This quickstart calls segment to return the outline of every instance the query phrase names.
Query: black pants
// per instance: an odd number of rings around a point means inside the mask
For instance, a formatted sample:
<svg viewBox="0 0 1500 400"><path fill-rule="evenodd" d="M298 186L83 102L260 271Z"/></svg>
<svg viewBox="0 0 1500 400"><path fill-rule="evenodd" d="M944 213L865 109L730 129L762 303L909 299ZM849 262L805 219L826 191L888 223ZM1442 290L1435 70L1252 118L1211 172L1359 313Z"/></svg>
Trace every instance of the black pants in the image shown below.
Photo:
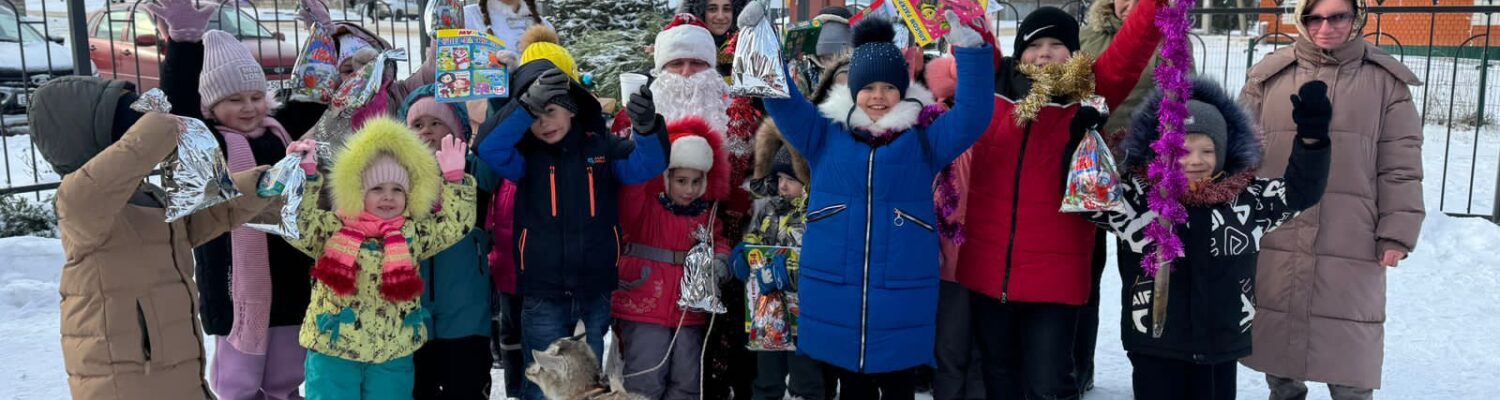
<svg viewBox="0 0 1500 400"><path fill-rule="evenodd" d="M936 351L935 358L937 366L932 386L934 400L972 400L984 398L982 373L980 365L980 357L971 321L971 292L956 282L940 281L936 336Z"/></svg>
<svg viewBox="0 0 1500 400"><path fill-rule="evenodd" d="M1097 343L1100 306L1100 285L1106 262L1106 246L1113 245L1105 242L1109 239L1103 230L1096 230L1094 249L1091 262L1092 272L1091 296L1088 302L1080 311L1074 349L1076 378L1080 394L1092 389L1094 380L1094 356Z"/></svg>
<svg viewBox="0 0 1500 400"><path fill-rule="evenodd" d="M522 301L520 295L511 295L497 292L495 327L491 346L495 355L494 359L500 361L500 366L503 370L505 393L511 397L520 397L524 375L523 366L524 362L521 350L521 335L520 318Z"/></svg>
<svg viewBox="0 0 1500 400"><path fill-rule="evenodd" d="M823 368L820 363L806 356L789 351L756 352L758 371L754 381L754 398L766 400L780 400L789 394L795 398L811 400L824 400Z"/></svg>
<svg viewBox="0 0 1500 400"><path fill-rule="evenodd" d="M1132 381L1135 400L1231 400L1236 398L1236 361L1228 361L1215 364L1199 364L1187 361L1156 357L1131 352L1127 354L1133 366Z"/></svg>
<svg viewBox="0 0 1500 400"><path fill-rule="evenodd" d="M434 399L489 399L491 388L490 370L492 363L491 354L489 350L489 338L481 336L472 336L463 338L431 340L414 354L415 375L414 398L419 400Z"/></svg>
<svg viewBox="0 0 1500 400"><path fill-rule="evenodd" d="M827 365L825 370L835 376L840 384L837 388L839 400L914 400L916 391L916 375L913 369L902 370L885 373L867 374L862 374Z"/></svg>
<svg viewBox="0 0 1500 400"><path fill-rule="evenodd" d="M727 313L719 315L711 332L708 332L706 343L708 359L702 367L704 372L702 398L708 399L750 398L753 394L753 381L757 371L757 356L746 348L748 337L743 324L746 310L743 306L729 306ZM745 285L741 281L730 280L720 286L722 303L730 305L742 305L746 302Z"/></svg>
<svg viewBox="0 0 1500 400"><path fill-rule="evenodd" d="M1080 396L1074 375L1074 338L1080 307L1057 304L1012 302L1004 303L979 293L971 293L972 317L977 335L976 340L981 350L986 399L994 400L1023 399L1076 399Z"/></svg>

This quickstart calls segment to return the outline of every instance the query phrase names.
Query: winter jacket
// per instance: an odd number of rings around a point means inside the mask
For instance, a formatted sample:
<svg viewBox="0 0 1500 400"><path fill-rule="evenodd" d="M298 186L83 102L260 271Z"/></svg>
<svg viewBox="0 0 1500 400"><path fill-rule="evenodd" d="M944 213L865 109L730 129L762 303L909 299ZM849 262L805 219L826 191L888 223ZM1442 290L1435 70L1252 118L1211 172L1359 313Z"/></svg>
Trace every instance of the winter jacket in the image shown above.
<svg viewBox="0 0 1500 400"><path fill-rule="evenodd" d="M816 108L794 88L789 99L765 99L766 108L779 127L802 127L781 131L785 139L808 160L813 177L799 279L801 307L798 348L809 356L846 370L875 373L899 370L932 362L938 280L938 244L931 193L910 188L928 188L937 173L969 147L982 134L993 110L989 93L994 77L991 47L956 49L960 86L954 111L926 124L920 124L923 105L909 98L891 109L880 121L873 121L857 108L847 87L835 88L829 101Z"/></svg>
<svg viewBox="0 0 1500 400"><path fill-rule="evenodd" d="M312 176L305 185L298 223L302 238L290 242L309 256L322 257L329 240L345 226L339 214L355 212L321 210L317 204L327 183L336 210L357 210L363 195L359 174L340 174L341 167L361 170L379 154L390 153L409 171L411 182L408 194L407 220L401 231L409 243L412 260L430 259L463 239L475 222L475 180L467 175L461 183L439 183L436 165L425 171L411 167L408 160L432 162L431 155L416 156L408 153L428 150L418 140L412 146L381 146L369 141L354 141L341 153L330 177ZM393 302L382 296L380 289L384 256L383 248L374 241L364 241L357 254L356 294L339 296L321 280L314 285L312 301L299 334L299 343L309 350L350 361L376 364L411 355L429 339L431 334L426 325L433 316L417 299ZM399 127L400 123L387 120L366 127L367 131ZM436 211L415 205L428 203L441 199L441 206ZM392 135L414 135L402 128L390 130Z"/></svg>
<svg viewBox="0 0 1500 400"><path fill-rule="evenodd" d="M514 212L516 185L509 180L502 180L501 185L494 194L485 229L491 233L492 246L488 257L494 288L502 293L513 295L517 293L517 275L515 258L514 227Z"/></svg>
<svg viewBox="0 0 1500 400"><path fill-rule="evenodd" d="M1283 173L1295 131L1287 98L1303 83L1315 79L1327 82L1334 109L1330 135L1334 144L1328 189L1323 201L1264 240L1257 278L1259 282L1254 354L1244 360L1246 366L1278 376L1365 388L1380 388L1383 354L1386 272L1378 260L1384 250L1414 250L1425 213L1423 204L1422 123L1411 98L1409 86L1421 84L1417 77L1401 63L1377 47L1357 39L1326 53L1301 40L1272 54L1251 69L1240 99L1255 117L1267 144L1267 163L1259 173L1274 176Z"/></svg>
<svg viewBox="0 0 1500 400"><path fill-rule="evenodd" d="M1121 334L1125 351L1204 364L1231 362L1251 353L1251 327L1255 314L1255 273L1261 238L1320 200L1327 179L1330 151L1328 142L1308 146L1297 140L1290 159L1290 167L1281 179L1257 178L1254 171L1261 161L1261 145L1247 115L1216 83L1196 81L1190 98L1215 105L1228 124L1226 144L1218 150L1226 153L1223 177L1201 184L1180 200L1187 210L1188 222L1174 226L1186 254L1171 264L1172 283L1169 289L1164 333L1159 339L1151 335L1154 278L1145 274L1141 263L1155 245L1143 228L1154 223L1159 216L1148 208L1147 198L1153 189L1144 172L1156 155L1150 146L1158 136L1158 105L1163 95L1158 90L1136 114L1129 134L1119 150L1127 155L1121 166L1125 211L1093 214L1088 218L1119 237L1119 268L1123 289L1120 294Z"/></svg>
<svg viewBox="0 0 1500 400"><path fill-rule="evenodd" d="M194 249L195 279L200 296L199 317L208 335L229 335L234 321L233 303L230 290L233 248L229 234L224 234ZM310 297L312 284L307 271L314 261L294 248L279 236L267 234L267 255L272 289L269 327L301 325ZM202 43L169 41L167 55L163 61L162 90L172 104L172 114L203 120L198 83L203 61L204 48ZM249 140L257 165L272 165L284 157L287 144L275 135L266 134ZM289 102L274 112L274 117L289 116L292 121L314 120L327 107L313 103ZM206 123L227 158L228 149L215 123ZM304 125L284 126L295 139L308 128Z"/></svg>
<svg viewBox="0 0 1500 400"><path fill-rule="evenodd" d="M1121 31L1123 21L1114 11L1115 0L1101 0L1091 3L1086 17L1088 24L1083 26L1080 32L1080 50L1096 56L1102 54L1111 44ZM1110 109L1109 117L1104 126L1103 132L1110 134L1126 130L1131 122L1131 117L1142 101L1156 89L1154 70L1162 62L1159 50L1152 57L1129 95L1116 107Z"/></svg>
<svg viewBox="0 0 1500 400"><path fill-rule="evenodd" d="M1095 245L1095 227L1081 216L1059 212L1068 161L1078 142L1070 136L1069 126L1079 105L1050 103L1040 108L1034 121L1020 126L1014 118L1015 109L1030 89L1030 81L1018 69L1019 58L1004 58L995 88L993 119L985 135L974 145L968 196L969 203L985 205L966 210L965 242L960 251L956 279L968 289L1001 301L1014 301L1084 305L1090 297L1091 261ZM1162 35L1151 23L1158 2L1146 1L1139 4L1116 41L1093 65L1096 94L1103 96L1111 109L1122 103L1142 73Z"/></svg>
<svg viewBox="0 0 1500 400"><path fill-rule="evenodd" d="M937 206L935 210L940 225L948 224L958 227L952 237L946 234L940 237L940 246L942 258L941 271L941 279L950 282L958 282L956 277L961 246L964 240L963 227L968 207L967 194L969 185L970 169L973 162L973 151L966 151L950 165L946 174L940 175L934 185L934 201ZM944 205L943 185L951 185L955 196L951 214L945 218L942 214Z"/></svg>
<svg viewBox="0 0 1500 400"><path fill-rule="evenodd" d="M489 336L491 312L490 295L492 291L489 261L491 246L491 234L477 225L471 225L461 240L429 259L420 260L420 273L426 286L422 295L422 306L432 315L428 327L432 337L438 339L451 339L475 336ZM476 210L487 210L489 194L495 191L502 180L488 166L471 154L465 167L476 180ZM417 88L406 98L398 120L406 120L406 115L411 106L421 99L433 97L433 84ZM447 105L453 110L459 121L467 121L467 111L461 102ZM462 124L457 135L468 141L472 136L467 124Z"/></svg>
<svg viewBox="0 0 1500 400"><path fill-rule="evenodd" d="M587 296L608 293L617 287L617 260L623 250L618 221L618 192L621 185L638 184L659 176L666 168L666 130L636 134L647 143L637 145L608 131L596 100L576 82L571 82L570 96L578 109L572 122L571 130L559 143L547 144L536 138L528 129L535 118L517 102L510 103L495 117L501 121L480 145L479 156L503 177L517 183L514 212L518 294L529 297ZM523 65L515 71L512 83L513 93L524 93L542 72L555 67L544 59Z"/></svg>
<svg viewBox="0 0 1500 400"><path fill-rule="evenodd" d="M61 346L72 399L211 398L205 382L202 328L194 314L198 305L193 276L191 250L259 214L273 202L253 195L262 168L233 175L235 187L247 195L165 224L165 193L156 186L142 181L176 148L179 123L174 116L148 112L116 141L110 137L119 96L134 89L129 83L86 77L64 77L38 88L28 115L34 141L55 170L64 174L55 198L65 260L60 280Z"/></svg>

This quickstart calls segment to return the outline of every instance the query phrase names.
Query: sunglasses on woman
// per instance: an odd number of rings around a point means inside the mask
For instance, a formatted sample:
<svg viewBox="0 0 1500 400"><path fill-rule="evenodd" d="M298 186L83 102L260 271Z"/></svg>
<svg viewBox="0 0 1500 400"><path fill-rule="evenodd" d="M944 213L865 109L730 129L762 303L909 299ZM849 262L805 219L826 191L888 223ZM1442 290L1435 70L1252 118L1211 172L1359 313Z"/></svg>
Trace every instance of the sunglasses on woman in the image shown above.
<svg viewBox="0 0 1500 400"><path fill-rule="evenodd" d="M1356 16L1352 13L1345 12L1327 16L1313 15L1305 15L1301 17L1302 22L1305 27L1310 28L1322 27L1326 23L1331 26L1340 27L1349 25Z"/></svg>

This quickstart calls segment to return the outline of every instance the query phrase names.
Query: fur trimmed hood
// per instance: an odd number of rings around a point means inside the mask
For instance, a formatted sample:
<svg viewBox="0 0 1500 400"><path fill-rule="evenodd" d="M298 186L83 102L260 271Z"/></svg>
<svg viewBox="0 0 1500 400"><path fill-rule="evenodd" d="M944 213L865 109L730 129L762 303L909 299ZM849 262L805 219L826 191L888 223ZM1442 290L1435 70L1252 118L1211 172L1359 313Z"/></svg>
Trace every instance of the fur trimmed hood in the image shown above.
<svg viewBox="0 0 1500 400"><path fill-rule="evenodd" d="M753 179L762 179L772 174L776 156L780 149L786 148L791 156L793 170L798 180L805 183L811 183L810 168L805 158L794 148L789 145L782 136L779 129L771 118L764 118L755 136L754 147L754 157L755 163L753 173Z"/></svg>
<svg viewBox="0 0 1500 400"><path fill-rule="evenodd" d="M385 117L368 120L361 130L346 141L344 149L337 154L328 177L334 210L341 216L354 216L364 212L363 205L364 194L362 174L368 165L381 154L390 154L408 172L410 187L407 197L406 216L415 219L425 218L431 214L431 204L435 203L440 193L441 175L434 155L422 141L401 122Z"/></svg>
<svg viewBox="0 0 1500 400"><path fill-rule="evenodd" d="M707 174L707 187L702 199L710 201L716 201L728 199L731 186L729 181L731 168L727 152L724 148L724 135L720 132L713 131L709 124L702 119L694 117L687 117L668 123L667 129L671 143L688 136L696 136L704 138L713 152L712 156L713 162ZM666 179L664 176L663 181L664 188Z"/></svg>
<svg viewBox="0 0 1500 400"><path fill-rule="evenodd" d="M1225 152L1225 164L1221 169L1226 176L1232 176L1248 171L1255 171L1260 167L1262 156L1262 144L1248 115L1222 87L1212 81L1200 77L1193 79L1190 98L1213 105L1223 116L1227 127L1226 148L1217 150ZM1153 91L1133 114L1129 131L1119 146L1119 153L1123 153L1122 171L1131 171L1145 167L1157 156L1150 144L1158 138L1158 109L1164 93L1159 89Z"/></svg>
<svg viewBox="0 0 1500 400"><path fill-rule="evenodd" d="M874 121L863 111L858 108L852 95L845 85L835 85L829 90L828 98L817 107L822 115L850 129L860 129L879 134L883 134L903 131L917 125L923 109L935 102L933 95L926 87L917 82L912 82L907 90L905 99L892 108L880 121Z"/></svg>
<svg viewBox="0 0 1500 400"><path fill-rule="evenodd" d="M1118 32L1123 24L1123 19L1116 15L1114 8L1115 0L1097 0L1092 3L1087 11L1085 28L1093 31L1112 35Z"/></svg>

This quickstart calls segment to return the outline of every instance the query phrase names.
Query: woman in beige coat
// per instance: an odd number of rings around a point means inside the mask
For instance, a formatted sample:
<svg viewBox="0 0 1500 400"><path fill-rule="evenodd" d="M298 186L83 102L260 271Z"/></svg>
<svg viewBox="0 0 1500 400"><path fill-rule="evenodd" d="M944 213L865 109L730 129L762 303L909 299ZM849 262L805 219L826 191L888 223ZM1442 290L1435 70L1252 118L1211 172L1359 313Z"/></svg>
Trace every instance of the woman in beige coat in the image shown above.
<svg viewBox="0 0 1500 400"><path fill-rule="evenodd" d="M1334 399L1368 399L1380 385L1385 314L1385 268L1394 267L1415 247L1424 215L1422 194L1422 125L1408 87L1422 84L1412 72L1387 53L1361 39L1365 8L1355 0L1316 0L1297 3L1299 38L1293 46L1274 52L1251 69L1241 99L1256 117L1265 136L1266 162L1259 172L1262 177L1282 175L1295 133L1289 98L1304 81L1319 80L1327 83L1334 110L1330 135L1335 144L1327 189L1321 203L1263 239L1257 278L1257 310L1253 333L1253 354L1242 360L1245 365L1267 374L1272 399L1302 399L1307 393L1306 381L1327 382Z"/></svg>
<svg viewBox="0 0 1500 400"><path fill-rule="evenodd" d="M156 165L175 149L183 127L176 117L160 113L141 114L127 108L136 97L131 83L90 77L64 77L38 88L28 113L34 143L62 178L55 203L66 261L61 275L61 345L72 399L201 399L213 397L204 384L202 330L195 313L198 299L194 283L192 249L251 219L272 203L255 195L255 185L265 166L232 175L236 188L246 195L166 224L163 189L144 181Z"/></svg>

